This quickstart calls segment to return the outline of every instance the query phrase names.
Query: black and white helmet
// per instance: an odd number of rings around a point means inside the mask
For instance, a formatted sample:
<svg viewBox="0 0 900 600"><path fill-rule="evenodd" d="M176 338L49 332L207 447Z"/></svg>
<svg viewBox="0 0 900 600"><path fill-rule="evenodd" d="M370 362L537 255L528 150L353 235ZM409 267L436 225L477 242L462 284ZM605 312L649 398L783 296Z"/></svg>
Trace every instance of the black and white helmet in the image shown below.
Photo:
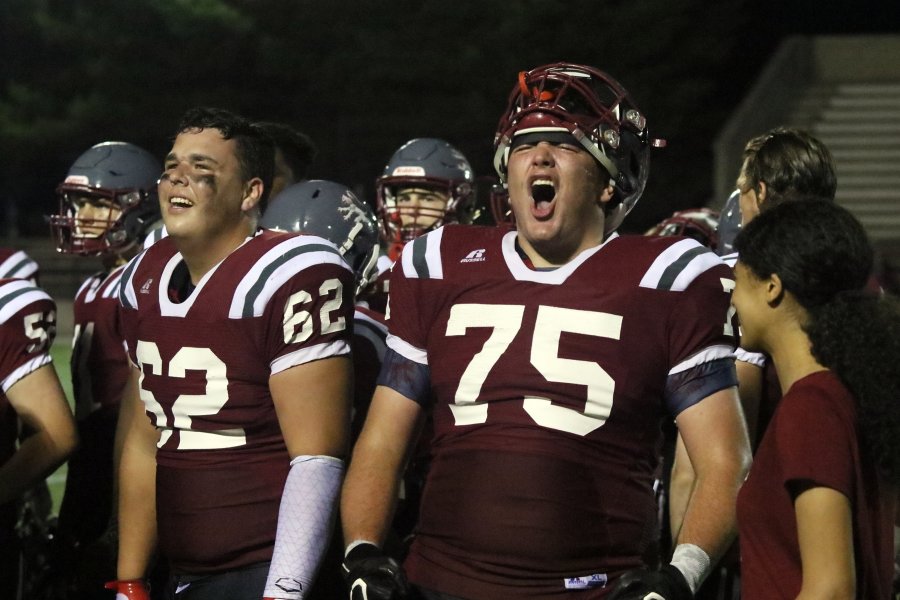
<svg viewBox="0 0 900 600"><path fill-rule="evenodd" d="M356 274L356 294L376 275L376 263L380 252L378 227L373 210L344 185L326 180L309 180L286 187L275 198L271 199L259 223L261 227L276 230L316 235L334 243Z"/></svg>

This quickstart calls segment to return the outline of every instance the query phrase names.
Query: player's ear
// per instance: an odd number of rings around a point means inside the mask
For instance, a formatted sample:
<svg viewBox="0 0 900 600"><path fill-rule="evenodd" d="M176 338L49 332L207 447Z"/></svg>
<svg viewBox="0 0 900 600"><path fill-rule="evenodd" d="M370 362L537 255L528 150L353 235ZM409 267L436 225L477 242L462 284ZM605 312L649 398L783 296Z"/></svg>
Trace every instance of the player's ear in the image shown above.
<svg viewBox="0 0 900 600"><path fill-rule="evenodd" d="M253 209L260 202L263 192L264 186L263 181L257 177L251 179L244 184L244 191L241 206L242 212L247 212Z"/></svg>
<svg viewBox="0 0 900 600"><path fill-rule="evenodd" d="M785 290L779 275L773 273L765 280L766 290L766 300L771 307L777 306L782 300Z"/></svg>
<svg viewBox="0 0 900 600"><path fill-rule="evenodd" d="M600 196L598 200L600 206L603 207L613 199L614 189L612 185L609 185L602 189Z"/></svg>
<svg viewBox="0 0 900 600"><path fill-rule="evenodd" d="M767 192L767 186L764 181L760 180L757 185L756 191L757 199L757 206L761 209L766 200Z"/></svg>

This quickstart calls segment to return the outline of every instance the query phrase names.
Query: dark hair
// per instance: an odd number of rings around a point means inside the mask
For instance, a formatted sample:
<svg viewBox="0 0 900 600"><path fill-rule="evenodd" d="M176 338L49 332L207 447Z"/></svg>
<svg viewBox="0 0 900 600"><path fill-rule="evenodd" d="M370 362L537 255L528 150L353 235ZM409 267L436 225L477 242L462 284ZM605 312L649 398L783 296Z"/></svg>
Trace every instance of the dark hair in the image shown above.
<svg viewBox="0 0 900 600"><path fill-rule="evenodd" d="M244 182L258 176L264 184L263 195L259 205L264 206L272 185L274 169L274 145L270 137L260 128L241 116L224 109L208 107L197 107L188 110L182 117L177 129L177 133L207 129L217 129L226 140L234 138L237 148L237 157L241 170L241 176Z"/></svg>
<svg viewBox="0 0 900 600"><path fill-rule="evenodd" d="M310 137L285 124L277 122L262 121L256 123L272 140L276 148L282 152L285 162L292 172L295 182L307 179L310 165L318 154L318 150Z"/></svg>
<svg viewBox="0 0 900 600"><path fill-rule="evenodd" d="M744 227L735 240L740 262L761 279L777 273L783 285L807 311L808 317L803 327L811 342L813 355L819 363L834 371L857 400L860 438L884 474L894 483L900 483L900 371L896 364L900 353L900 301L864 290L873 268L874 254L862 225L847 209L830 202L787 202L763 212Z"/></svg>
<svg viewBox="0 0 900 600"><path fill-rule="evenodd" d="M752 139L745 146L739 186L744 193L750 189L758 189L759 183L763 181L767 185L766 199L761 208L766 210L786 201L799 200L818 200L833 201L837 185L833 157L825 144L805 131L794 129L776 128Z"/></svg>

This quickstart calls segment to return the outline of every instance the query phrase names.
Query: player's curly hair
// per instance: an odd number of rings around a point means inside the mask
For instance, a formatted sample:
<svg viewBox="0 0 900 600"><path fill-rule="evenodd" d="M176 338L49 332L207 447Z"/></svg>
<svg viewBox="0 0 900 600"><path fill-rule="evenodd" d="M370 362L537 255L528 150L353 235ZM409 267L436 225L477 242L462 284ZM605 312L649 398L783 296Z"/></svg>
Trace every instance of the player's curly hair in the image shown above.
<svg viewBox="0 0 900 600"><path fill-rule="evenodd" d="M209 107L196 107L188 110L182 117L176 130L176 135L184 132L208 129L217 129L226 140L234 139L237 146L237 156L241 169L241 176L244 182L258 176L264 183L263 196L260 200L260 205L265 206L271 186L274 174L274 143L270 136L258 126L240 115L221 108Z"/></svg>
<svg viewBox="0 0 900 600"><path fill-rule="evenodd" d="M761 279L777 273L783 286L808 313L803 327L811 342L813 355L819 363L833 371L851 392L857 403L859 437L887 480L900 485L900 386L900 301L865 290L874 263L874 253L862 225L846 209L829 202L787 202L763 212L746 226L734 242L740 262Z"/></svg>

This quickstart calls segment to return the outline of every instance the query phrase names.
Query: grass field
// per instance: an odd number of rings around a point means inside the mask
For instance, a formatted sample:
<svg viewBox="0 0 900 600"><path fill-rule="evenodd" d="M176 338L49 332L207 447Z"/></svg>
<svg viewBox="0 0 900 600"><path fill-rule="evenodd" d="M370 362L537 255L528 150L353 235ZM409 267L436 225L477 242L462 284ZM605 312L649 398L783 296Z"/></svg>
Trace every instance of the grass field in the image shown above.
<svg viewBox="0 0 900 600"><path fill-rule="evenodd" d="M51 348L51 354L54 365L71 407L73 400L70 371L71 339L67 337L58 337ZM67 466L64 464L48 478L48 484L53 500L53 510L54 514L58 513L60 502L64 488Z"/></svg>

